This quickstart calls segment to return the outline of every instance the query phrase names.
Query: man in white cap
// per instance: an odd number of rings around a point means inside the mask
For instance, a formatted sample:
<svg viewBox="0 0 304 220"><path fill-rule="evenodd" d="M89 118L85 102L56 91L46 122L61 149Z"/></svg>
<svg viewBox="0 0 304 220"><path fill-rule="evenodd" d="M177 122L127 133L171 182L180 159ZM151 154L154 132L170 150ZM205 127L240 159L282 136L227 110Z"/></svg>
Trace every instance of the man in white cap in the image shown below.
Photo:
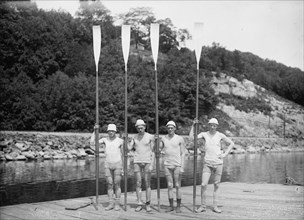
<svg viewBox="0 0 304 220"><path fill-rule="evenodd" d="M199 139L203 139L205 147L204 165L202 173L201 194L201 206L195 212L202 212L206 211L206 193L207 187L211 174L214 174L214 181L213 204L213 211L217 213L221 213L221 211L218 207L218 191L222 173L223 165L223 158L226 157L231 150L234 145L232 140L222 133L217 131L217 128L219 124L217 118L211 118L208 123L209 127L209 131L199 133L197 137ZM194 131L194 126L199 120L195 119L190 132L189 136L190 140L194 138L193 129ZM224 152L222 151L221 146L221 140L229 144L228 149ZM200 147L203 152L203 146L200 146Z"/></svg>
<svg viewBox="0 0 304 220"><path fill-rule="evenodd" d="M154 136L146 132L145 131L146 125L144 121L139 118L136 122L135 126L138 131L131 140L128 146L129 150L134 150L134 170L136 181L136 193L137 197L138 205L135 211L141 211L143 207L143 204L141 195L142 175L144 175L146 190L146 211L151 212L152 210L150 205L151 199L151 188L150 184L151 180L151 173L153 169L153 165L155 160L154 149Z"/></svg>
<svg viewBox="0 0 304 220"><path fill-rule="evenodd" d="M116 211L120 211L120 205L121 187L120 185L122 172L123 160L123 140L116 136L117 129L115 124L109 124L107 128L108 136L109 137L101 138L99 141L101 147L104 148L105 154L105 164L104 162L105 175L107 182L107 189L109 201L109 205L105 209L106 211L114 209ZM93 132L90 143L93 145L95 144L95 132ZM114 192L113 189L115 189L115 197L113 196Z"/></svg>
<svg viewBox="0 0 304 220"><path fill-rule="evenodd" d="M168 212L174 211L173 202L173 181L174 179L176 190L177 206L176 210L177 214L181 212L181 178L184 171L184 163L185 147L185 143L183 137L179 136L180 135L175 134L176 129L176 125L174 121L169 121L166 125L167 130L168 134L161 138L160 143L160 148L164 153L164 168L167 181L168 189L168 197L170 206Z"/></svg>

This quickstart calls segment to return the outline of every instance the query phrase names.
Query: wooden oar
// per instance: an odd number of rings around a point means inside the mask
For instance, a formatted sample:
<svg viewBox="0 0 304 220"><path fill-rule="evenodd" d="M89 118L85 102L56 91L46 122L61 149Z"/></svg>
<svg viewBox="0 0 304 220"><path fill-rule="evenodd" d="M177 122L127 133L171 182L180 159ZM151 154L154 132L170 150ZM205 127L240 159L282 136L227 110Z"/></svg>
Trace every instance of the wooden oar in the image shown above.
<svg viewBox="0 0 304 220"><path fill-rule="evenodd" d="M157 186L157 195L158 207L158 211L160 211L160 166L159 162L160 158L159 147L159 131L158 110L158 91L157 66L157 62L159 46L159 24L151 24L150 34L151 40L151 45L152 53L155 65L155 111L156 109L155 116L155 131L156 129L155 136L156 136L155 143L155 148L156 166Z"/></svg>
<svg viewBox="0 0 304 220"><path fill-rule="evenodd" d="M199 64L201 53L202 46L201 41L202 43L202 37L203 23L195 23L194 26L194 36L195 50L197 65L197 70L196 89L196 118L198 121L198 110L199 98L198 100L199 94ZM197 168L197 141L198 127L198 123L195 123L194 130L194 160L193 187L193 212L195 212L196 204L196 188Z"/></svg>
<svg viewBox="0 0 304 220"><path fill-rule="evenodd" d="M127 110L127 86L128 82L127 77L127 66L129 53L130 43L130 25L122 25L122 30L121 28L122 35L121 40L122 38L122 48L125 65L125 111L124 116L125 114L124 131L124 159L124 208L126 212L127 210L127 183L128 177L127 172L128 150L127 146L128 140L128 133L127 129L128 125Z"/></svg>
<svg viewBox="0 0 304 220"><path fill-rule="evenodd" d="M99 186L99 107L98 109L99 103L99 98L98 93L99 95L98 80L98 66L101 48L101 30L99 25L97 26L93 26L93 45L94 55L96 70L96 123L94 127L95 131L95 165L96 185L96 204L98 204Z"/></svg>

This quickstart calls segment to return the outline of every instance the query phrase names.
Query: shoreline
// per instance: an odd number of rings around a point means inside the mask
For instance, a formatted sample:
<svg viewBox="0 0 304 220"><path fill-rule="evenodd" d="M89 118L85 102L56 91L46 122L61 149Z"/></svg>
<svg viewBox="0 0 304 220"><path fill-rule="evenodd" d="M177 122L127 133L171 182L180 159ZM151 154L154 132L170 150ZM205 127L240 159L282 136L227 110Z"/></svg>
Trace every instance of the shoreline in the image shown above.
<svg viewBox="0 0 304 220"><path fill-rule="evenodd" d="M54 132L36 132L14 131L1 131L0 136L0 161L33 160L38 160L67 159L78 158L95 157L94 152L91 150L89 142L91 133ZM304 140L297 140L289 138L257 137L229 137L234 141L235 145L229 154L259 153L290 152L304 152ZM183 136L186 142L187 154L193 154L193 142L190 142L188 136ZM100 157L104 156L102 149L100 152ZM100 134L101 137L106 136L105 132ZM202 154L199 149L197 153ZM130 137L135 134L129 134ZM198 140L198 146L200 143Z"/></svg>

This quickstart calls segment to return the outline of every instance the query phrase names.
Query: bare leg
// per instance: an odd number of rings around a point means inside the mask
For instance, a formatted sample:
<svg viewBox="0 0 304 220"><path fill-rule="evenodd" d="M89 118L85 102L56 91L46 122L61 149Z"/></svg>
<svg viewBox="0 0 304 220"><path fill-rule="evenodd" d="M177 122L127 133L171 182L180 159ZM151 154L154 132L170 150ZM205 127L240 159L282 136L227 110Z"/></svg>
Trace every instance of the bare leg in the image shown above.
<svg viewBox="0 0 304 220"><path fill-rule="evenodd" d="M150 208L151 194L151 172L145 172L145 177L146 193L146 211L148 212L152 211L151 206Z"/></svg>
<svg viewBox="0 0 304 220"><path fill-rule="evenodd" d="M207 206L206 205L206 192L208 184L211 174L212 173L203 173L201 188L201 205Z"/></svg>
<svg viewBox="0 0 304 220"><path fill-rule="evenodd" d="M173 200L173 181L172 174L168 175L166 175L167 182L168 188L168 198L170 199L172 198Z"/></svg>
<svg viewBox="0 0 304 220"><path fill-rule="evenodd" d="M115 189L116 199L115 206L115 210L118 211L120 210L120 203L121 189L120 185L121 179L121 175L115 175L114 184L115 182Z"/></svg>
<svg viewBox="0 0 304 220"><path fill-rule="evenodd" d="M113 200L113 181L112 177L107 177L107 190L109 202L112 202Z"/></svg>
<svg viewBox="0 0 304 220"><path fill-rule="evenodd" d="M219 165L219 167L218 165L215 171L214 185L213 200L213 204L214 208L213 211L217 213L221 213L221 211L218 207L218 191L220 183L222 173L223 165Z"/></svg>
<svg viewBox="0 0 304 220"><path fill-rule="evenodd" d="M174 211L173 202L173 177L172 179L173 174L174 173L170 172L170 175L166 175L167 182L168 188L168 197L170 206L168 210L166 211L169 212Z"/></svg>
<svg viewBox="0 0 304 220"><path fill-rule="evenodd" d="M151 197L151 185L150 187L151 181L151 174L152 173L148 172L145 174L145 178L146 192L146 201L150 201Z"/></svg>
<svg viewBox="0 0 304 220"><path fill-rule="evenodd" d="M105 209L106 211L110 210L114 208L114 204L113 191L113 179L112 175L110 176L108 176L107 179L107 191L109 200L109 204Z"/></svg>
<svg viewBox="0 0 304 220"><path fill-rule="evenodd" d="M176 190L177 204L176 212L179 213L181 213L181 207L180 209L181 203L181 173L177 170L179 169L175 169L174 177L175 181Z"/></svg>
<svg viewBox="0 0 304 220"><path fill-rule="evenodd" d="M221 213L221 211L218 207L218 196L219 182L215 182L214 185L213 200L214 211L218 213Z"/></svg>
<svg viewBox="0 0 304 220"><path fill-rule="evenodd" d="M211 174L212 173L207 172L203 172L202 176L201 191L201 206L195 211L197 212L201 212L206 211L206 192L208 184Z"/></svg>
<svg viewBox="0 0 304 220"><path fill-rule="evenodd" d="M181 177L182 177L181 173L176 173L178 174L174 174L175 185L176 189L176 195L177 199L181 199Z"/></svg>
<svg viewBox="0 0 304 220"><path fill-rule="evenodd" d="M142 204L141 189L141 172L137 172L135 173L136 179L136 190L137 200L138 204Z"/></svg>

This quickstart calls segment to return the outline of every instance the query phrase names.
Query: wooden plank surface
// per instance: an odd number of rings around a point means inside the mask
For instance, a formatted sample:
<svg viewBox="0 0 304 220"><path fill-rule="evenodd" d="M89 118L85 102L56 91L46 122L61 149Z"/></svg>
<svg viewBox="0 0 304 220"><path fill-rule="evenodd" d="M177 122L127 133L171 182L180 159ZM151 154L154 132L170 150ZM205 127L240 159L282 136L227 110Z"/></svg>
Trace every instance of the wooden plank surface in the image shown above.
<svg viewBox="0 0 304 220"><path fill-rule="evenodd" d="M136 204L136 196L135 192L129 192L127 196L128 202L127 211L122 210L118 211L105 211L105 208L108 204L108 199L106 195L99 196L98 211L92 205L76 210L66 210L65 207L78 207L91 201L89 197L62 200L50 201L38 203L7 206L0 207L0 220L17 219L131 219L149 219L153 220L162 219L249 219L304 219L304 197L303 186L291 186L276 184L260 184L230 183L226 182L220 184L219 199L219 205L222 210L222 214L214 213L212 210L213 185L208 185L207 194L207 211L202 213L192 213L192 203L193 199L192 194L193 190L192 186L182 187L182 213L171 212L167 214L168 202L167 189L161 189L161 209L159 213L157 209L157 195L156 190L152 190L152 199L151 197L152 213L147 213L144 208L141 212L135 212ZM198 207L200 203L200 185L197 186L196 203ZM145 192L142 192L143 198L145 202ZM120 202L124 201L123 194ZM174 197L174 206L176 206L176 201Z"/></svg>

